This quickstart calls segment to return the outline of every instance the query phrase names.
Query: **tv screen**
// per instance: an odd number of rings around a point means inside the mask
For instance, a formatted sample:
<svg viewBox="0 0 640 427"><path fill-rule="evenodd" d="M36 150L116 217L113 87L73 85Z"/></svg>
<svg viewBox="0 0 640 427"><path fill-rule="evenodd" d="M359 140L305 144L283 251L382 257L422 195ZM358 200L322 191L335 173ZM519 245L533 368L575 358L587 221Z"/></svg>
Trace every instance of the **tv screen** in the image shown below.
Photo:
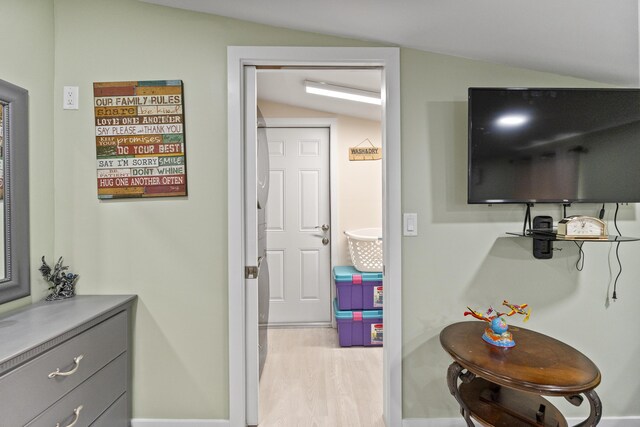
<svg viewBox="0 0 640 427"><path fill-rule="evenodd" d="M469 88L468 143L468 203L562 203L585 202L640 202L640 90L635 89Z"/></svg>

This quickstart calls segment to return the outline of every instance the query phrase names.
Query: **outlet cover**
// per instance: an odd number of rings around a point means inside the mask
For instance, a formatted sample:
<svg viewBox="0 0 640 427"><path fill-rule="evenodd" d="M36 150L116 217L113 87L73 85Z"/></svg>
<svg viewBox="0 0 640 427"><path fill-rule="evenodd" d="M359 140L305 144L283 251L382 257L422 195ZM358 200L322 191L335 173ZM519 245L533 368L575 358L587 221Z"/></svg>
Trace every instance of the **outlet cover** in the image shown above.
<svg viewBox="0 0 640 427"><path fill-rule="evenodd" d="M63 109L73 109L77 110L79 108L78 105L79 97L78 93L79 89L77 86L64 86L63 99Z"/></svg>

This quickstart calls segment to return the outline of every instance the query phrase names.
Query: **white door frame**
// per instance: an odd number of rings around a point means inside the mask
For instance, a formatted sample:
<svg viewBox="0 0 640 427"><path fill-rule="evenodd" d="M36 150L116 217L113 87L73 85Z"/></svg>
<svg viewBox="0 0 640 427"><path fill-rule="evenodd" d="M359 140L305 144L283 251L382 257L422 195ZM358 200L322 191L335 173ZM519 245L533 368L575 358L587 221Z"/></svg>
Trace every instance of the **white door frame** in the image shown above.
<svg viewBox="0 0 640 427"><path fill-rule="evenodd" d="M244 65L264 66L382 67L382 101L383 195L384 277L385 301L384 314L385 336L383 374L384 393L383 398L383 412L387 427L400 427L402 423L402 384L401 235L401 165L400 134L400 61L398 48L263 47L237 47L229 46L227 58L228 90L228 277L229 325L229 418L231 427L246 427L245 338L244 263L244 133L243 129L244 105L243 97Z"/></svg>
<svg viewBox="0 0 640 427"><path fill-rule="evenodd" d="M340 226L339 218L338 175L337 140L337 119L328 117L322 118L265 118L267 128L272 127L326 128L329 128L329 167L330 187L329 191L330 205L330 266L332 270L335 265L335 261L338 249L339 234ZM336 326L335 318L333 315L333 307L331 305L331 323L332 327ZM335 287L331 286L330 302L334 300L335 295L334 288Z"/></svg>

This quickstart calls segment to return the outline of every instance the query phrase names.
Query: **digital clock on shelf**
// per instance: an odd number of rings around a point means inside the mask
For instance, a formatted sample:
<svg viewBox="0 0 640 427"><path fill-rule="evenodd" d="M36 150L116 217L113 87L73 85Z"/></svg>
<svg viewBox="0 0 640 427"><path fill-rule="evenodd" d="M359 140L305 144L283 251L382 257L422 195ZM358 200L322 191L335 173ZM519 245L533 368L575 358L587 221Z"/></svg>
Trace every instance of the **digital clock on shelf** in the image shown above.
<svg viewBox="0 0 640 427"><path fill-rule="evenodd" d="M567 239L608 239L606 224L601 220L597 218L588 216L570 216L559 221L557 229L557 237Z"/></svg>

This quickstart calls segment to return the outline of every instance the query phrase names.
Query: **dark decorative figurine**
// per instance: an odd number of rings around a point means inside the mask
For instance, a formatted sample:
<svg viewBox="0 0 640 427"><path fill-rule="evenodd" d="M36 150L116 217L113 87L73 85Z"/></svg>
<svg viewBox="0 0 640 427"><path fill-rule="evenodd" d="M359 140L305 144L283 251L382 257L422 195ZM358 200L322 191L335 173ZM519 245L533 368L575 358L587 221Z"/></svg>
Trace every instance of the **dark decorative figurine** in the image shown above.
<svg viewBox="0 0 640 427"><path fill-rule="evenodd" d="M48 289L50 290L50 294L46 297L46 301L60 300L73 297L75 294L75 284L79 275L68 272L65 273L69 266L62 266L63 259L61 256L52 271L51 267L45 262L45 258L43 255L42 260L42 265L39 269L44 279L48 281L50 285Z"/></svg>

